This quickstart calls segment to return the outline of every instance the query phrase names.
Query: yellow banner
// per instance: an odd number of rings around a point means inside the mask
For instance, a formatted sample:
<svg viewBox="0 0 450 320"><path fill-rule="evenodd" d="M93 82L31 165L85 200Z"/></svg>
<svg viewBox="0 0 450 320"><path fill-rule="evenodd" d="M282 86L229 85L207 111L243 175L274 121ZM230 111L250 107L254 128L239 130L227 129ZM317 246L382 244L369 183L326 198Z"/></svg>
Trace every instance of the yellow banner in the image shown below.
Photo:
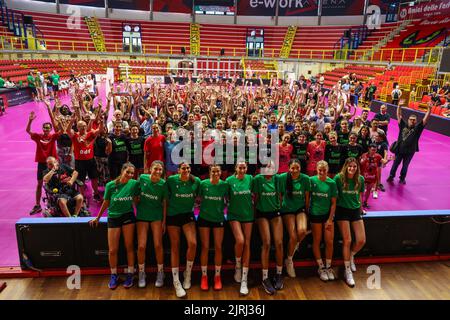
<svg viewBox="0 0 450 320"><path fill-rule="evenodd" d="M128 81L131 83L145 83L146 81L145 75L141 75L129 74L128 77ZM127 80L125 74L122 74L121 76L121 80L123 81Z"/></svg>
<svg viewBox="0 0 450 320"><path fill-rule="evenodd" d="M200 55L200 25L191 23L190 26L190 49L191 55Z"/></svg>
<svg viewBox="0 0 450 320"><path fill-rule="evenodd" d="M85 17L85 22L87 26L92 40L94 44L95 48L97 52L106 52L106 48L103 34L100 26L97 19L94 17Z"/></svg>
<svg viewBox="0 0 450 320"><path fill-rule="evenodd" d="M279 57L282 58L289 58L289 57L293 43L295 38L297 27L295 26L289 26L284 39L283 44L281 48Z"/></svg>

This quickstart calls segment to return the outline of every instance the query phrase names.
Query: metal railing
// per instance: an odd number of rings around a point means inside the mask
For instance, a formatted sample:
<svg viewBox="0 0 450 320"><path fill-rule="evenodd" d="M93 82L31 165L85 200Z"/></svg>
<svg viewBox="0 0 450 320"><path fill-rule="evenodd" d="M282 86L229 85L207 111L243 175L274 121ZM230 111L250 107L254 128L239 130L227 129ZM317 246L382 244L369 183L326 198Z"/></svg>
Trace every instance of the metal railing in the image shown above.
<svg viewBox="0 0 450 320"><path fill-rule="evenodd" d="M296 59L356 61L385 62L389 61L396 62L419 62L425 64L436 64L438 61L443 49L442 47L419 47L415 48L386 48L378 50L370 49L366 50L340 49L325 49L321 50L315 49L292 49L289 58ZM77 41L50 39L45 39L46 51L66 51L89 52L96 52L94 44L90 41ZM181 55L181 48L185 47L186 55L190 55L190 49L188 45L184 44L177 45L163 44L143 44L142 49L142 54L153 55ZM225 56L239 58L247 56L245 47L234 48L219 46L202 46L200 50L200 56L210 56L219 57L221 49L225 48ZM27 50L21 38L10 36L0 36L0 50ZM106 53L124 53L122 43L114 42L105 42ZM277 59L279 55L280 49L265 49L260 55L261 58L272 58ZM36 41L44 41L41 39L36 39Z"/></svg>

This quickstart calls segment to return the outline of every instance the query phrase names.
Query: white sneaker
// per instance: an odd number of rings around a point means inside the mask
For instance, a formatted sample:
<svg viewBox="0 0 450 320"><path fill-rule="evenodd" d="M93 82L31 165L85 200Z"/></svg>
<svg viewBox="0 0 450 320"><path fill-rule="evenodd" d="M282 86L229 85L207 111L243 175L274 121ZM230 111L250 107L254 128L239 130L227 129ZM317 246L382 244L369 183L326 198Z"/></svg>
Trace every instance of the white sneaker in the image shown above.
<svg viewBox="0 0 450 320"><path fill-rule="evenodd" d="M164 280L165 276L163 271L159 271L161 272L157 272L156 280L155 283L155 287L159 288L164 286Z"/></svg>
<svg viewBox="0 0 450 320"><path fill-rule="evenodd" d="M189 276L185 270L183 274L184 276L183 288L186 290L187 290L191 288L191 277L190 273Z"/></svg>
<svg viewBox="0 0 450 320"><path fill-rule="evenodd" d="M345 271L345 281L347 285L353 288L355 286L355 282L353 278L352 272L350 271Z"/></svg>
<svg viewBox="0 0 450 320"><path fill-rule="evenodd" d="M146 276L145 272L139 272L138 277L138 286L139 288L143 288L146 287Z"/></svg>
<svg viewBox="0 0 450 320"><path fill-rule="evenodd" d="M186 292L183 288L180 282L179 281L172 283L174 284L175 292L176 290L176 295L178 298L182 298L186 296Z"/></svg>
<svg viewBox="0 0 450 320"><path fill-rule="evenodd" d="M373 199L377 199L378 197L378 192L377 191L373 191Z"/></svg>
<svg viewBox="0 0 450 320"><path fill-rule="evenodd" d="M244 296L248 295L249 291L247 285L247 281L243 281L241 282L240 291L240 295Z"/></svg>
<svg viewBox="0 0 450 320"><path fill-rule="evenodd" d="M242 268L236 268L235 271L234 278L237 283L241 283L242 275Z"/></svg>
<svg viewBox="0 0 450 320"><path fill-rule="evenodd" d="M289 277L294 278L296 277L296 274L294 265L292 260L286 259L285 258L286 271Z"/></svg>
<svg viewBox="0 0 450 320"><path fill-rule="evenodd" d="M328 281L329 279L328 275L325 268L319 268L318 271L319 276L322 281Z"/></svg>
<svg viewBox="0 0 450 320"><path fill-rule="evenodd" d="M330 267L331 268L326 268L325 270L327 274L329 280L332 281L336 279L336 276L333 269Z"/></svg>
<svg viewBox="0 0 450 320"><path fill-rule="evenodd" d="M354 262L354 259L351 259L350 262L350 268L352 272L356 272L357 270L356 271L356 266Z"/></svg>

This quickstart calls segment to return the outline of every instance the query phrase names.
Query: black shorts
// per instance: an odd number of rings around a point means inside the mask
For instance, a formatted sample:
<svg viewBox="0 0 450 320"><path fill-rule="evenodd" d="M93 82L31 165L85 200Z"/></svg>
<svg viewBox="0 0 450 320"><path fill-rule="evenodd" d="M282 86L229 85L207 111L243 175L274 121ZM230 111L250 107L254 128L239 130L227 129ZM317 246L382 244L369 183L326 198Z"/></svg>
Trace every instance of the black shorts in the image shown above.
<svg viewBox="0 0 450 320"><path fill-rule="evenodd" d="M308 217L310 221L310 223L324 223L328 220L329 216L329 214L321 215L311 215L311 213Z"/></svg>
<svg viewBox="0 0 450 320"><path fill-rule="evenodd" d="M295 216L302 213L306 213L304 206L303 208L301 208L295 211L291 212L281 212L281 216L291 215L295 215Z"/></svg>
<svg viewBox="0 0 450 320"><path fill-rule="evenodd" d="M114 218L108 217L107 221L108 225L108 228L119 228L123 226L136 223L136 218L133 212L129 212L124 214L119 217Z"/></svg>
<svg viewBox="0 0 450 320"><path fill-rule="evenodd" d="M178 214L173 216L167 215L166 218L166 225L169 226L174 226L181 227L188 223L195 222L195 217L193 212L189 212L191 213L186 213Z"/></svg>
<svg viewBox="0 0 450 320"><path fill-rule="evenodd" d="M224 222L213 222L203 219L199 216L197 220L197 226L199 227L216 228L223 228L224 226Z"/></svg>
<svg viewBox="0 0 450 320"><path fill-rule="evenodd" d="M46 163L38 163L37 168L37 180L43 180L43 172L48 169Z"/></svg>
<svg viewBox="0 0 450 320"><path fill-rule="evenodd" d="M80 192L72 188L68 189L66 189L61 192L64 192L60 194L59 193L58 198L62 198L68 200L70 200L74 198L80 194Z"/></svg>
<svg viewBox="0 0 450 320"><path fill-rule="evenodd" d="M337 206L335 215L334 220L337 221L348 221L352 222L355 221L362 220L361 212L361 208L354 209L350 209L342 207Z"/></svg>
<svg viewBox="0 0 450 320"><path fill-rule="evenodd" d="M86 176L87 176L91 179L95 179L98 177L97 166L94 158L89 160L75 160L75 169L78 173L78 179L83 182L86 180Z"/></svg>
<svg viewBox="0 0 450 320"><path fill-rule="evenodd" d="M32 94L38 95L37 94L37 89L34 87L30 87Z"/></svg>
<svg viewBox="0 0 450 320"><path fill-rule="evenodd" d="M273 218L281 217L281 213L279 211L269 212L262 212L258 210L256 210L256 214L255 215L256 219L264 218L270 220L275 219Z"/></svg>
<svg viewBox="0 0 450 320"><path fill-rule="evenodd" d="M60 91L59 90L59 85L52 85L52 88L54 92Z"/></svg>

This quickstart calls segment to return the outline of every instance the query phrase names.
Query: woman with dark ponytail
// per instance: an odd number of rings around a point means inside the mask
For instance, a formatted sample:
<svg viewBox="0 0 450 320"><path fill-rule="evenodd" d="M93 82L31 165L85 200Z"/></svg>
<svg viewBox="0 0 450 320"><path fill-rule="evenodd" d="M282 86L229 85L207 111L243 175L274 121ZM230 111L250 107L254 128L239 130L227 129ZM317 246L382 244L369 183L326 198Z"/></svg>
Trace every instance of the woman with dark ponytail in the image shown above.
<svg viewBox="0 0 450 320"><path fill-rule="evenodd" d="M106 184L105 189L104 200L96 218L89 222L90 226L94 227L98 226L99 220L105 210L108 209L108 234L109 262L111 270L111 278L108 286L111 290L116 289L119 283L119 278L117 273L118 255L119 245L121 233L123 233L127 255L128 269L126 279L123 284L124 288L129 288L133 286L134 267L135 263L134 238L136 219L134 212L133 203L136 202L139 189L137 181L133 179L135 172L135 166L128 162L123 165L119 176L114 180Z"/></svg>
<svg viewBox="0 0 450 320"><path fill-rule="evenodd" d="M195 200L198 194L200 183L200 179L192 175L190 165L183 161L179 166L179 173L171 176L167 178L168 196L168 206L166 223L171 245L171 264L172 268L173 282L177 297L181 298L186 295L185 289L191 288L191 273L195 257L197 244L196 235L195 217L193 212ZM184 273L184 281L182 287L179 277L179 258L180 236L182 228L187 242L186 265L186 269Z"/></svg>
<svg viewBox="0 0 450 320"><path fill-rule="evenodd" d="M309 206L309 202L310 182L309 177L301 172L301 164L299 159L293 159L288 163L289 171L279 175L280 192L282 197L282 205L280 210L284 223L289 235L289 239L287 257L285 261L287 274L292 278L296 276L293 261L293 257L298 246L307 234L307 221L306 210Z"/></svg>

